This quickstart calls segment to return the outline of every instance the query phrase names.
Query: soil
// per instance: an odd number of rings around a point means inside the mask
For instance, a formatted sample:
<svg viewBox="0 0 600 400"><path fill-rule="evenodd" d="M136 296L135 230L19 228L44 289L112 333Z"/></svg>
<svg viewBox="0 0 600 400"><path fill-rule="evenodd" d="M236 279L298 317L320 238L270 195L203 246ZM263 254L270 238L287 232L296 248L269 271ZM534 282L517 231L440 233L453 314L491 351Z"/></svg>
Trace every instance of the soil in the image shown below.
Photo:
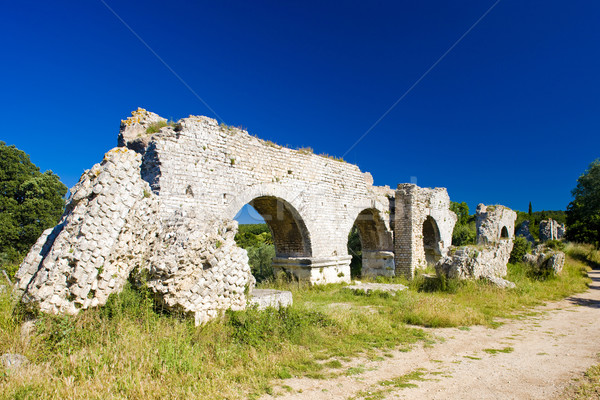
<svg viewBox="0 0 600 400"><path fill-rule="evenodd" d="M354 359L341 369L333 370L334 376L327 379L294 378L274 382L274 396L265 395L262 399L347 399L351 398L398 399L560 399L568 397L577 381L590 366L599 363L600 343L597 336L600 331L600 271L595 270L589 273L593 281L588 291L557 302L553 302L537 308L523 318L502 320L503 324L495 329L478 326L463 328L425 329L436 338L435 343L416 346L408 352L392 351L374 361L366 359ZM415 386L381 384L416 371L422 374L420 379L409 381Z"/></svg>

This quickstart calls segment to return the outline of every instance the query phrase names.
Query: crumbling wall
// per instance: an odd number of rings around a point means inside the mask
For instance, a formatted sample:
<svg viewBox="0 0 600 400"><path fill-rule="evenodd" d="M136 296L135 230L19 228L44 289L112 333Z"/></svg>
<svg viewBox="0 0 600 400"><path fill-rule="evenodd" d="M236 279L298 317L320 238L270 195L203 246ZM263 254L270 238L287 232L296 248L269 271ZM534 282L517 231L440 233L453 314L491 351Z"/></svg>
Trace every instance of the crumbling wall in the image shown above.
<svg viewBox="0 0 600 400"><path fill-rule="evenodd" d="M539 275L544 276L557 275L561 273L565 263L565 253L547 248L543 245L539 245L533 250L531 254L524 254L523 261L530 264L534 268L534 272Z"/></svg>
<svg viewBox="0 0 600 400"><path fill-rule="evenodd" d="M478 204L476 216L477 240L478 244L474 246L465 246L455 250L454 253L442 258L435 266L437 273L450 278L471 279L486 278L499 285L505 287L512 285L500 278L507 274L507 266L513 246L514 224L516 217L515 212L501 205L489 206Z"/></svg>
<svg viewBox="0 0 600 400"><path fill-rule="evenodd" d="M483 204L478 204L476 211L476 220L477 242L481 244L490 243L495 243L502 239L512 239L514 236L514 225L517 217L516 213L508 208L501 205L496 205L486 206Z"/></svg>
<svg viewBox="0 0 600 400"><path fill-rule="evenodd" d="M148 183L140 178L141 155L125 148L117 148L108 152L102 162L83 174L79 182L73 189L64 215L59 225L44 232L25 259L16 275L18 289L22 291L24 302L37 303L43 312L76 314L79 310L104 304L110 294L119 292L130 277L141 278L166 306L195 316L196 322L200 323L215 315L219 310L229 308L239 309L244 307L246 302L245 294L254 284L245 250L236 247L234 237L237 227L236 222L208 221L198 220L191 214L173 213L167 221L159 218L160 198L151 193Z"/></svg>
<svg viewBox="0 0 600 400"><path fill-rule="evenodd" d="M216 120L200 116L191 116L161 128L156 133L146 133L149 127L159 122L166 125L166 120L141 108L122 123L119 143L143 154L142 177L149 182L154 193L161 197L161 218L166 218L177 210L193 210L199 219L213 218L232 219L245 204L251 203L269 224L274 236L276 255L273 266L277 270L284 270L313 283L350 281L350 257L347 251L347 237L358 215L366 209L375 209L383 219L387 234L391 239L391 229L389 225L390 203L387 195L390 189L374 187L371 174L362 173L358 167L333 157L315 155L310 148L294 150L252 136L242 129L218 124ZM377 250L390 251L391 247L383 243Z"/></svg>
<svg viewBox="0 0 600 400"><path fill-rule="evenodd" d="M247 296L251 294L255 281L248 264L247 252L236 245L234 238L237 231L237 222L212 220L205 224L188 215L185 219L177 218L165 223L148 263L148 275L146 284L156 295L168 309L174 309L194 316L197 325L214 317L222 310L230 308L236 310L245 309Z"/></svg>
<svg viewBox="0 0 600 400"><path fill-rule="evenodd" d="M38 302L42 311L57 313L75 313L79 310L105 303L110 294L120 291L128 276L135 266L148 256L147 250L152 247L158 228L156 221L159 206L157 197L151 195L149 185L139 177L140 155L124 148L116 148L107 153L103 161L84 173L78 183L74 186L63 217L57 226L44 232L24 260L16 275L19 289L25 293L24 300ZM148 247L135 247L134 243L148 243Z"/></svg>
<svg viewBox="0 0 600 400"><path fill-rule="evenodd" d="M563 238L565 233L565 228L564 224L560 224L556 221L552 219L542 220L539 226L539 238L541 242L545 242L551 240L558 240Z"/></svg>
<svg viewBox="0 0 600 400"><path fill-rule="evenodd" d="M512 241L506 240L497 243L473 246L466 246L456 249L454 253L440 260L436 265L436 273L444 275L449 278L468 279L503 277L507 275L507 265L513 245Z"/></svg>

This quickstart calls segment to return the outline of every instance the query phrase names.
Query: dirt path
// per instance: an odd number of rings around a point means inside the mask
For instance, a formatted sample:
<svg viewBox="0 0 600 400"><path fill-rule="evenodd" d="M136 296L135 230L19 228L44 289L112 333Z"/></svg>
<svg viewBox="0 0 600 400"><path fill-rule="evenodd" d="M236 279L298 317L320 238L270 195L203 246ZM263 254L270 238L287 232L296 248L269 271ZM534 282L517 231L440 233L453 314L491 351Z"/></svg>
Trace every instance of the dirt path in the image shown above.
<svg viewBox="0 0 600 400"><path fill-rule="evenodd" d="M281 381L275 391L278 399L333 399L362 398L370 395L376 398L395 399L554 399L560 398L568 384L592 365L599 362L597 355L600 351L600 271L593 271L589 274L593 282L588 292L535 309L540 313L521 320L509 320L501 327L492 329L476 326L467 331L455 328L427 330L440 339L432 346L420 346L409 352L392 352L393 357L380 361L354 360L352 364L365 372L350 376L343 375L327 380L319 380L303 378ZM381 382L394 379L419 370L425 380L411 380L415 387L382 386ZM493 354L493 350L503 350ZM264 399L274 398L265 395Z"/></svg>

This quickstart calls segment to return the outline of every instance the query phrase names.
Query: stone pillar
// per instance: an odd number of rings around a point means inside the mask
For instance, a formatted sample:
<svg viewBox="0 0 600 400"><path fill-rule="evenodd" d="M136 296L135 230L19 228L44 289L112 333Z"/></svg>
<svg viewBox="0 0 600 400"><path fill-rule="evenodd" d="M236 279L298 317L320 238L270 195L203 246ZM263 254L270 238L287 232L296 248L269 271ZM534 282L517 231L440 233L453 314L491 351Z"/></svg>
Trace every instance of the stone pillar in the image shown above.
<svg viewBox="0 0 600 400"><path fill-rule="evenodd" d="M350 282L351 278L350 263L352 257L348 255L344 256L335 256L326 258L304 257L275 257L272 264L275 276L281 272L291 275L300 281L306 281L312 284L338 283L341 282Z"/></svg>
<svg viewBox="0 0 600 400"><path fill-rule="evenodd" d="M413 278L415 269L418 262L416 248L415 250L416 236L415 231L421 228L415 219L416 217L415 213L417 206L418 187L413 184L399 184L396 191L395 203L394 240L395 266L395 272L398 276L403 275L409 279Z"/></svg>

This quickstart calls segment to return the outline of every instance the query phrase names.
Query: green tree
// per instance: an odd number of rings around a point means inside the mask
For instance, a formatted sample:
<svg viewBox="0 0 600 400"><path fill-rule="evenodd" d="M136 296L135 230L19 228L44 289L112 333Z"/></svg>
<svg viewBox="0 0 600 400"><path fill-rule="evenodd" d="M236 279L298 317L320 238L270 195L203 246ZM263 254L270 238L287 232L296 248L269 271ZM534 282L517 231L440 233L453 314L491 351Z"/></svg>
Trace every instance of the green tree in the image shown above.
<svg viewBox="0 0 600 400"><path fill-rule="evenodd" d="M530 200L529 204L528 211L529 216L531 217L533 213L532 210L532 204Z"/></svg>
<svg viewBox="0 0 600 400"><path fill-rule="evenodd" d="M353 226L348 236L348 242L347 244L348 254L352 256L350 265L351 271L351 277L356 278L361 277L362 269L362 245L358 229L356 226Z"/></svg>
<svg viewBox="0 0 600 400"><path fill-rule="evenodd" d="M466 202L460 202L462 203L455 202L451 202L450 206L450 210L454 212L457 216L458 217L457 224L460 225L464 225L468 223L469 221L469 208Z"/></svg>
<svg viewBox="0 0 600 400"><path fill-rule="evenodd" d="M476 238L475 217L469 215L469 208L466 202L451 202L450 206L450 210L456 214L458 218L452 236L452 244L455 246L461 246L475 243Z"/></svg>
<svg viewBox="0 0 600 400"><path fill-rule="evenodd" d="M591 243L600 248L600 160L596 160L589 165L585 173L578 178L576 187L572 191L573 201L568 205L566 218L567 224L567 230L566 235L567 239L576 242Z"/></svg>
<svg viewBox="0 0 600 400"><path fill-rule="evenodd" d="M55 225L59 220L64 210L67 188L52 171L40 172L39 168L32 163L28 155L14 146L8 146L0 140L0 251L2 263L15 262L27 252L44 230Z"/></svg>
<svg viewBox="0 0 600 400"><path fill-rule="evenodd" d="M235 236L236 244L247 251L252 274L259 283L273 278L272 260L275 256L275 250L272 235L270 229L266 223L262 224L240 224L238 228L238 232Z"/></svg>

